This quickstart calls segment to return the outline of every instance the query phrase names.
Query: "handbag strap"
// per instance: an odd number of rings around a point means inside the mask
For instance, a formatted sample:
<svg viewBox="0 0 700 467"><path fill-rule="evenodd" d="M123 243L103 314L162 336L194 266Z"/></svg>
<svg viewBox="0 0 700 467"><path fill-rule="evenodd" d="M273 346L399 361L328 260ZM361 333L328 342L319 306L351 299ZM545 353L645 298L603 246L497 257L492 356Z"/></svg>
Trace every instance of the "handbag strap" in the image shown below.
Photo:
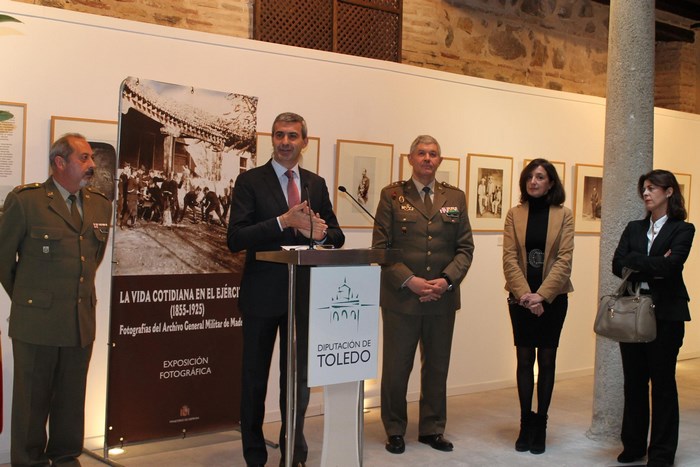
<svg viewBox="0 0 700 467"><path fill-rule="evenodd" d="M616 296L622 296L628 287L628 280L631 275L637 271L630 269L626 269L622 277L622 281L617 289L615 293ZM634 290L630 290L630 294L631 293L638 297L640 293L640 285L638 282Z"/></svg>

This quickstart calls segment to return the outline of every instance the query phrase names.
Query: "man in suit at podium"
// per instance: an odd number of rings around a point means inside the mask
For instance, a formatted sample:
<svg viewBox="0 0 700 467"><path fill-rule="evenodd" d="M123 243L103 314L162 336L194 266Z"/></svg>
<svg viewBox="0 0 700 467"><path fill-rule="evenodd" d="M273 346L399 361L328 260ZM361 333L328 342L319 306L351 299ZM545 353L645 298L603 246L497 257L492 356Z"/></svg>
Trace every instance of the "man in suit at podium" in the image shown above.
<svg viewBox="0 0 700 467"><path fill-rule="evenodd" d="M446 387L456 310L460 308L460 284L472 262L474 246L464 192L455 187L436 181L436 172L442 160L439 143L429 135L417 136L411 146L408 160L412 168L411 180L393 183L382 190L377 210L373 238L373 248L393 248L402 250L402 261L382 267L380 300L383 322L383 362L381 384L381 415L387 436L386 450L399 455L405 451L404 437L407 424L407 387L418 343L421 350L421 396L419 406L419 441L441 451L452 451L454 445L444 437L446 422Z"/></svg>
<svg viewBox="0 0 700 467"><path fill-rule="evenodd" d="M325 179L298 166L301 153L308 143L306 121L295 113L282 113L276 117L272 127L273 157L268 163L239 175L234 185L227 239L231 252L247 250L239 300L239 305L243 318L243 340L241 426L244 457L248 466L264 465L267 461L267 453L262 429L269 372L276 337L279 330L280 342L280 407L283 422L280 432L280 446L283 457L285 452L286 377L288 300L288 265L255 260L256 252L279 250L282 245L308 245L310 241L341 247L345 240L332 208ZM303 432L305 412L309 401L309 390L307 383L308 309L297 316L297 341L299 350L297 356L297 414L293 466L305 465L308 450Z"/></svg>

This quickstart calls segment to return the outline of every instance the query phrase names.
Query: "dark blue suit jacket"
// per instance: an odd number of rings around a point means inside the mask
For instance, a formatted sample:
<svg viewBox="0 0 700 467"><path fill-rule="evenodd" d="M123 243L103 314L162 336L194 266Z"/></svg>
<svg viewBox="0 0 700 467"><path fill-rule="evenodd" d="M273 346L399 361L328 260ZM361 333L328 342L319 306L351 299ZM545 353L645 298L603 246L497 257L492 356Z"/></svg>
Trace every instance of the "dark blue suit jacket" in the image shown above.
<svg viewBox="0 0 700 467"><path fill-rule="evenodd" d="M647 250L649 222L648 218L630 222L625 228L613 258L613 274L622 277L624 267L638 271L629 278L635 282L647 282L650 287L656 313L657 319L675 321L690 321L690 316L688 304L689 296L682 275L683 268L690 251L695 231L694 225L680 220L668 219L654 240L647 256ZM664 255L670 250L670 256Z"/></svg>
<svg viewBox="0 0 700 467"><path fill-rule="evenodd" d="M287 313L288 265L255 260L255 256L258 251L279 251L282 245L303 245L309 243L309 239L295 232L290 228L280 231L277 217L287 212L289 208L280 184L270 160L266 164L243 173L237 177L233 192L227 239L229 249L234 252L247 250L245 268L243 275L239 300L239 307L243 315L250 314L257 316L280 316ZM345 239L333 210L325 180L321 177L307 170L299 168L301 202L308 200L304 187L308 185L308 193L311 209L322 217L328 225L326 243L338 248L344 244Z"/></svg>

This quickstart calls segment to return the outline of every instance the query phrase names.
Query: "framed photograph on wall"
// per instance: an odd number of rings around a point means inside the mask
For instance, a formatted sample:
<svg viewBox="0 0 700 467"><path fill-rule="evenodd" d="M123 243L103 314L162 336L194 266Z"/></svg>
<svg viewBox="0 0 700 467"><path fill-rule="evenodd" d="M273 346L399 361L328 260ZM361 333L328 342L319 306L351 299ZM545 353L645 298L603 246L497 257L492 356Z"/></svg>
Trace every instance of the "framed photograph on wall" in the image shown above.
<svg viewBox="0 0 700 467"><path fill-rule="evenodd" d="M513 157L473 154L468 154L467 164L467 189L466 193L468 214L473 231L492 232L502 232L505 219L505 214L509 208L511 198Z"/></svg>
<svg viewBox="0 0 700 467"><path fill-rule="evenodd" d="M689 218L690 218L690 208L691 186L691 174L673 172L680 187L685 203L685 207Z"/></svg>
<svg viewBox="0 0 700 467"><path fill-rule="evenodd" d="M563 186L565 186L566 166L565 162L555 161L547 159L554 166L561 181ZM523 169L530 163L533 159L524 159L523 164Z"/></svg>
<svg viewBox="0 0 700 467"><path fill-rule="evenodd" d="M320 155L320 138L308 136L308 146L302 150L302 154L300 162L300 166L307 170L318 174L318 170ZM256 146L257 150L256 155L258 162L258 166L264 164L271 159L273 152L273 147L271 137L271 133L256 132Z"/></svg>
<svg viewBox="0 0 700 467"><path fill-rule="evenodd" d="M51 116L50 144L66 133L79 133L86 137L93 150L95 163L95 174L91 183L96 188L103 193L112 201L115 197L115 182L117 178L117 155L116 151L118 138L118 121L100 120L60 116Z"/></svg>
<svg viewBox="0 0 700 467"><path fill-rule="evenodd" d="M0 211L7 195L16 186L24 184L24 171L26 144L26 123L27 105L23 103L5 102L0 102L0 154L2 158L0 174Z"/></svg>
<svg viewBox="0 0 700 467"><path fill-rule="evenodd" d="M603 185L603 167L598 165L576 164L575 169L574 202L574 211L575 233L583 233L600 234L601 226L601 210L604 194L602 191Z"/></svg>
<svg viewBox="0 0 700 467"><path fill-rule="evenodd" d="M379 200L379 196L382 188L390 183L393 169L393 144L342 140L338 140L336 147L336 188L342 186L370 213L374 213ZM341 193L335 189L334 206L341 227L348 228L373 228L373 220L345 193Z"/></svg>
<svg viewBox="0 0 700 467"><path fill-rule="evenodd" d="M451 185L460 188L459 179L460 181L460 166L461 162L459 158L444 157L436 174L436 180L440 182L446 182ZM401 180L409 180L412 175L412 168L408 161L408 154L401 154L399 162L399 174Z"/></svg>

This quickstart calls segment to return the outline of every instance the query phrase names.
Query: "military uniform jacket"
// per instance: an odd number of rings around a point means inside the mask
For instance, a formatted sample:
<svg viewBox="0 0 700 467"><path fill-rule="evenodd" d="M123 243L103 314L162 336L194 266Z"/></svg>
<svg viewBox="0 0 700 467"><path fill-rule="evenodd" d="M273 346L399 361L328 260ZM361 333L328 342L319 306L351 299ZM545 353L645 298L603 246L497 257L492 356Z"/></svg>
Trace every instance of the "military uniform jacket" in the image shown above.
<svg viewBox="0 0 700 467"><path fill-rule="evenodd" d="M96 297L94 282L96 270L103 257L107 244L111 214L111 202L101 193L90 187L81 190L83 213L82 227L73 224L69 209L53 181L50 177L44 184L35 183L18 187L8 194L0 222L0 281L11 299L9 337L33 344L56 346L86 346L94 341Z"/></svg>
<svg viewBox="0 0 700 467"><path fill-rule="evenodd" d="M467 213L465 194L460 190L445 183L434 182L433 212L426 212L425 206L413 180L393 183L382 190L377 210L373 239L373 248L386 248L401 249L402 262L382 266L380 303L383 308L410 314L438 314L459 309L461 305L459 285L466 274L472 262L474 246L471 228ZM446 275L453 285L453 290L445 292L440 300L422 303L411 290L402 285L412 275L430 280Z"/></svg>

